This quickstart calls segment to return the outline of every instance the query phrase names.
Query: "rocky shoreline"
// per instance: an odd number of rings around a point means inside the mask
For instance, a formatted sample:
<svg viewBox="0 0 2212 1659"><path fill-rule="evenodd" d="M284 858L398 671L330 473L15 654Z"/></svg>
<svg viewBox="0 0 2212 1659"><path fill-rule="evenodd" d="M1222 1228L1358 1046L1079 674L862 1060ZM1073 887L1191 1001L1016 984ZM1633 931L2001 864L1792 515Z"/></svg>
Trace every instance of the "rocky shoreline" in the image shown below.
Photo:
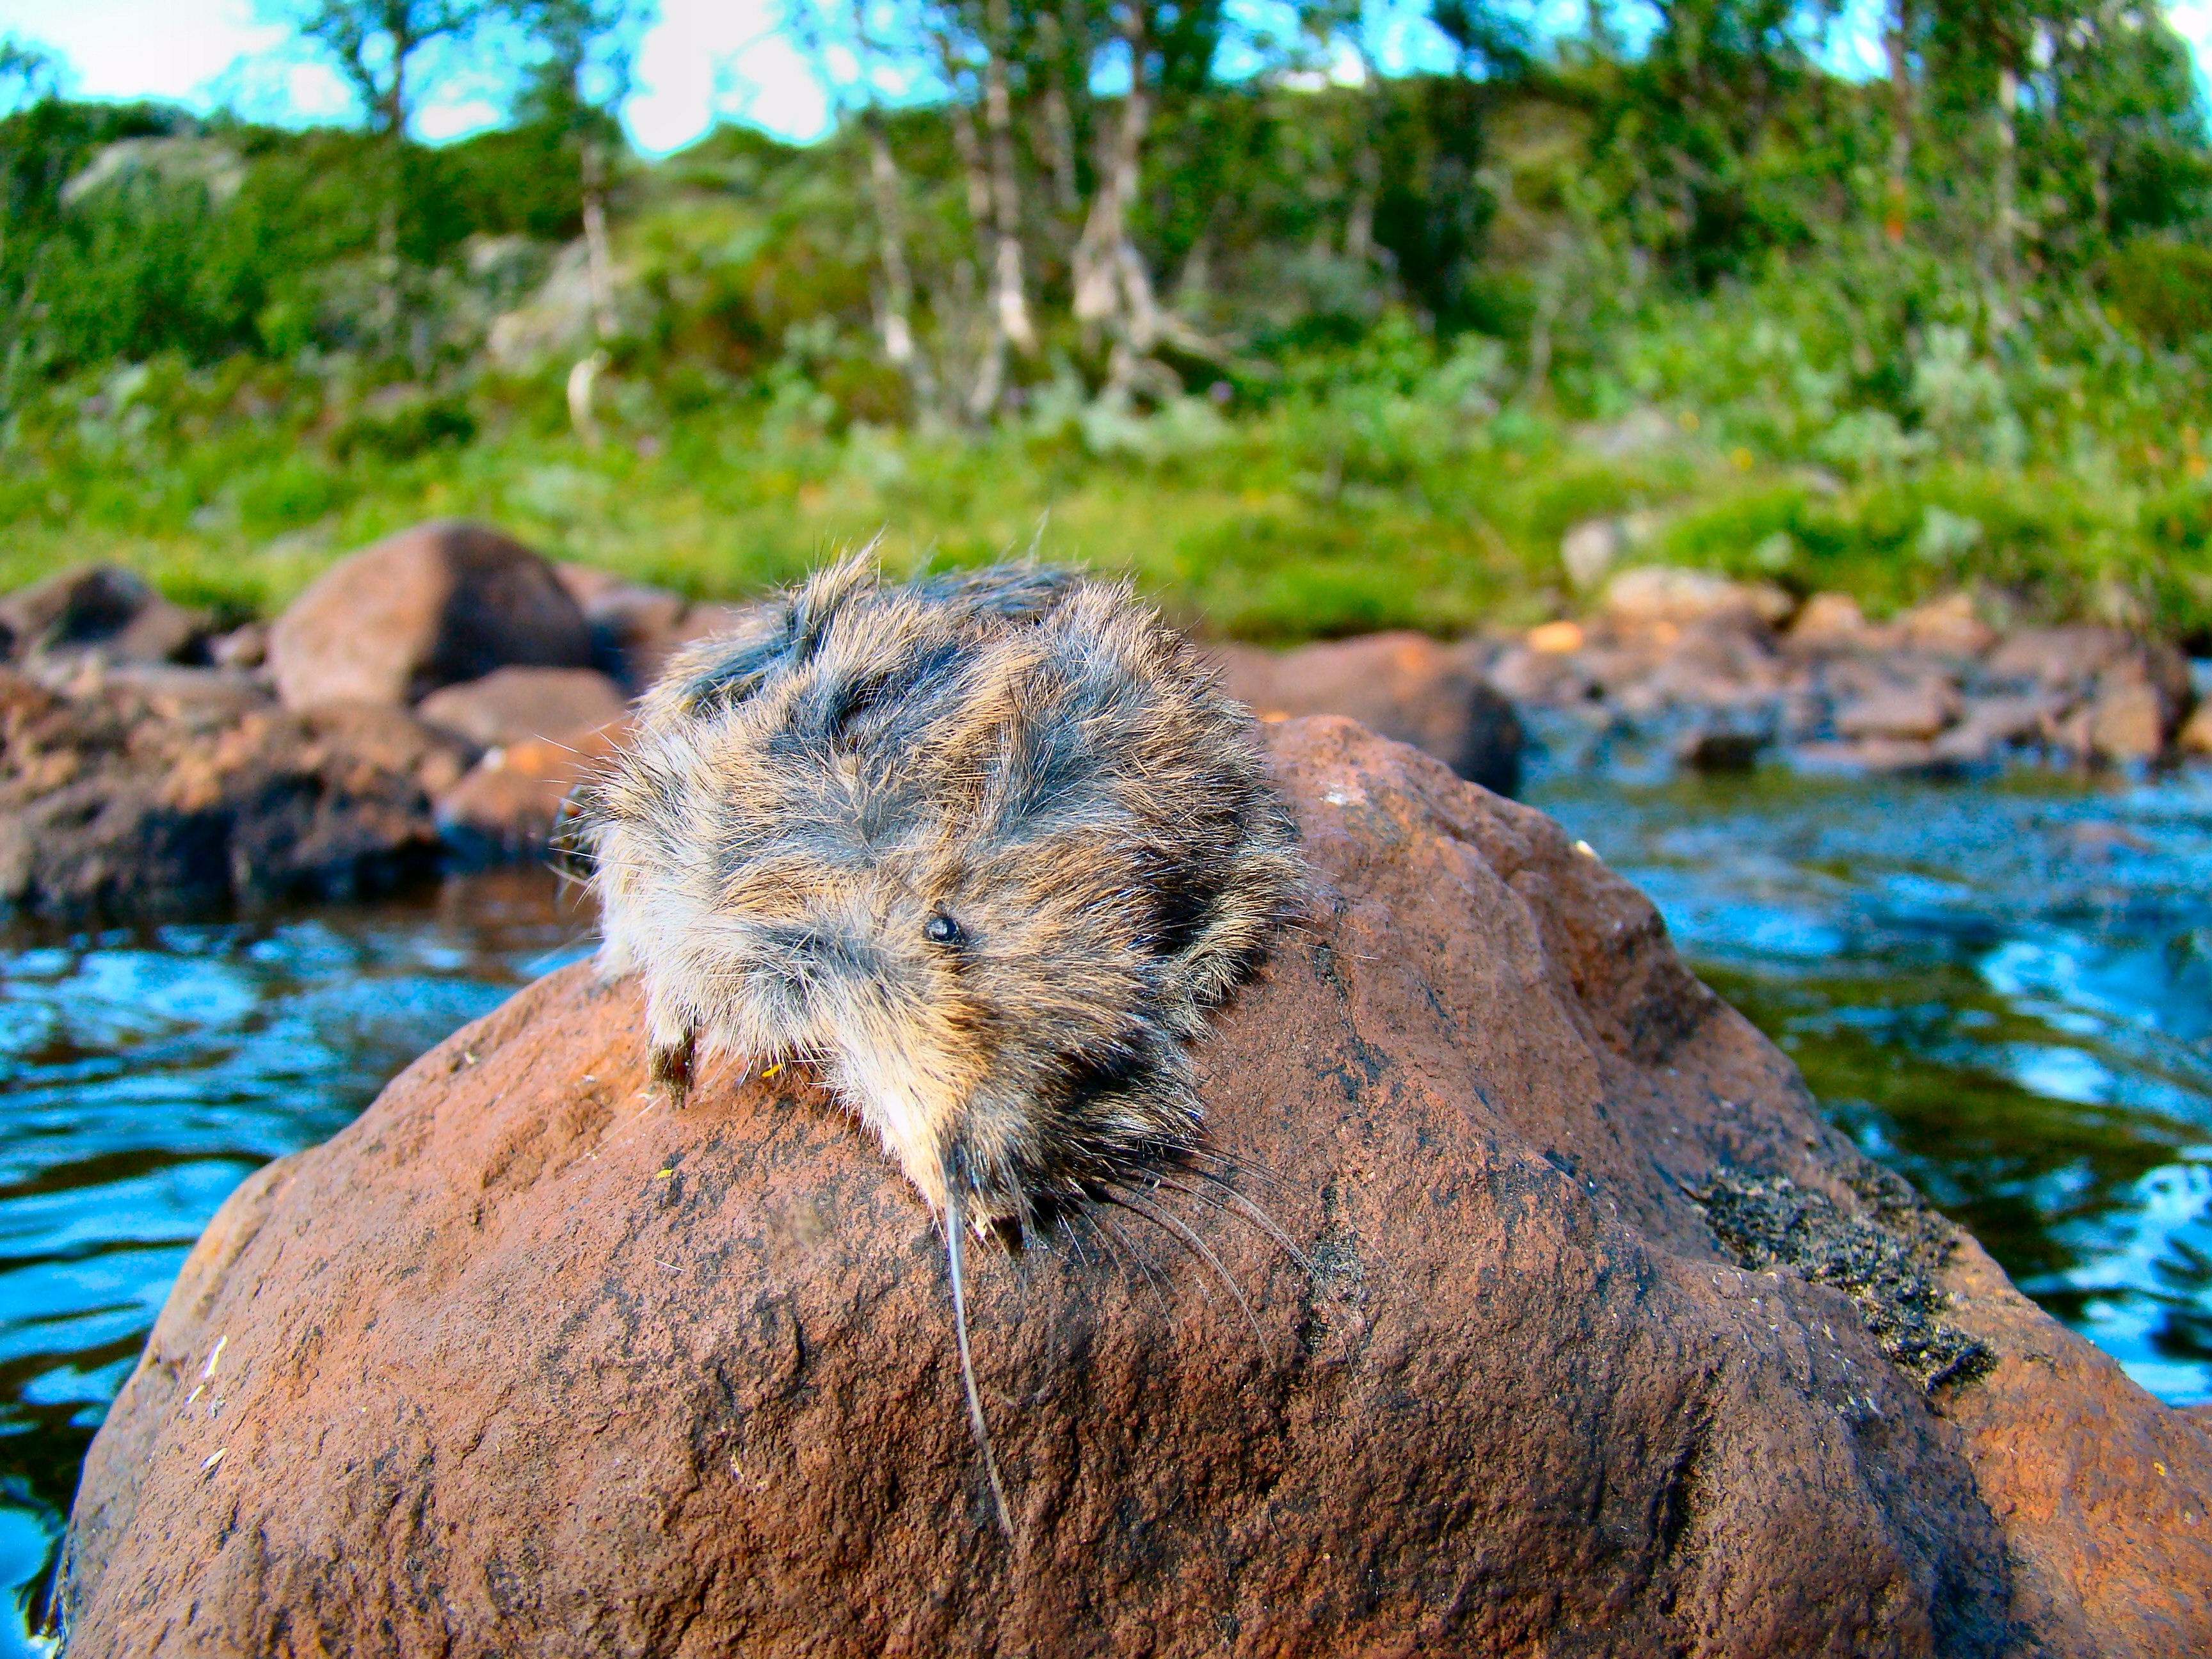
<svg viewBox="0 0 2212 1659"><path fill-rule="evenodd" d="M1651 903L1549 820L1340 719L1273 722L1267 740L1316 876L1311 914L1198 1045L1209 1134L1288 1239L1163 1187L1251 1313L1166 1232L977 1255L969 1317L1016 1529L999 1534L963 1416L939 1249L912 1189L799 1064L760 1077L714 1062L683 1112L649 1103L636 988L597 986L581 964L546 977L422 1057L331 1142L270 1164L240 1186L202 1236L90 1452L72 1520L60 1603L75 1655L390 1653L1720 1654L2198 1655L2212 1644L2212 1435L2022 1297L1980 1248L1821 1121L1789 1060L1686 970Z"/></svg>
<svg viewBox="0 0 2212 1659"><path fill-rule="evenodd" d="M1541 625L1516 641L1488 642L1479 659L1488 680L1522 708L1568 714L1593 732L1634 732L1667 741L1680 764L1703 770L1746 770L1770 751L1802 769L1959 776L2024 763L2069 767L2153 768L2212 755L2212 712L2185 657L2170 644L2115 628L2081 625L1999 631L1980 618L1966 594L1953 594L1881 623L1869 623L1847 595L1817 593L1800 605L1778 589L1737 584L1693 571L1644 567L1616 576L1588 619Z"/></svg>
<svg viewBox="0 0 2212 1659"><path fill-rule="evenodd" d="M489 529L449 521L406 531L333 565L276 618L223 631L116 568L73 569L0 600L0 906L36 914L123 915L371 891L430 870L540 855L561 795L623 736L628 705L675 648L727 623L732 611L543 557ZM1803 769L1959 776L2019 764L2148 769L2212 755L2212 709L2187 660L2168 644L2107 628L1992 629L1961 594L1875 624L1843 595L1790 596L1689 571L1650 568L1620 572L1587 617L1447 643L1399 632L1279 652L1231 644L1211 647L1227 686L1268 721L1322 714L1348 715L1504 794L1517 787L1532 726L1553 744L1643 743L1693 770L1743 770L1774 759Z"/></svg>

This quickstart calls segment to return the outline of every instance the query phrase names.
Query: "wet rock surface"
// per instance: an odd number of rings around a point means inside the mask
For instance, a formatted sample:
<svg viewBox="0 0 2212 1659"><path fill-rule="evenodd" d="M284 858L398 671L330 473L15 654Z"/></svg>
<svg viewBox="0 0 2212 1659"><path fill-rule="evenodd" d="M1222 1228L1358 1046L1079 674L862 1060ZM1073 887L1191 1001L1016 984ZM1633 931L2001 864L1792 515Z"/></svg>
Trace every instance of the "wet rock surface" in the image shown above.
<svg viewBox="0 0 2212 1659"><path fill-rule="evenodd" d="M482 866L542 856L547 850L559 804L570 790L590 776L628 735L626 716L604 724L570 731L557 738L529 739L489 750L468 775L437 795L434 805L437 824L448 854L462 865Z"/></svg>
<svg viewBox="0 0 2212 1659"><path fill-rule="evenodd" d="M1249 705L1263 721L1327 714L1354 719L1379 734L1417 747L1468 780L1509 796L1518 787L1527 739L1511 703L1481 676L1479 641L1449 646L1411 632L1391 632L1274 652L1248 646L1220 645L1208 652L1231 694Z"/></svg>
<svg viewBox="0 0 2212 1659"><path fill-rule="evenodd" d="M2065 766L2147 766L2171 761L2207 742L2188 721L2193 700L2186 661L2170 646L2113 627L2023 628L2003 635L1978 616L1966 594L1948 595L1882 623L1869 623L1847 595L1816 593L1797 608L1779 591L1678 569L1634 568L1616 575L1591 617L1545 624L1474 655L1474 666L1529 713L1568 717L1593 734L1654 738L1693 769L1740 769L1746 750L1772 752L1810 769L1868 773L1969 774L2023 760Z"/></svg>
<svg viewBox="0 0 2212 1659"><path fill-rule="evenodd" d="M505 667L479 679L441 689L418 703L416 713L424 722L458 734L484 749L560 737L606 725L623 717L628 703L616 683L594 670Z"/></svg>
<svg viewBox="0 0 2212 1659"><path fill-rule="evenodd" d="M1680 966L1650 905L1547 820L1339 720L1270 728L1316 875L1312 913L1200 1045L1211 1136L1310 1264L1294 1264L1255 1225L1164 1189L1249 1300L1260 1332L1172 1238L1091 1231L976 1266L976 1350L1018 1533L999 1537L962 1413L938 1242L911 1189L796 1067L764 1080L710 1065L687 1112L648 1104L635 992L564 970L434 1048L332 1142L269 1166L241 1186L202 1238L90 1455L76 1514L68 1595L75 1653L1361 1652L2194 1654L2212 1643L2212 1433L2152 1400L2018 1294L1972 1242L1897 1198L1812 1108L1789 1063ZM1904 1286L1988 1356L1977 1376L1901 1370L1861 1311ZM1761 1199L1754 1224L1712 1225L1716 1182Z"/></svg>
<svg viewBox="0 0 2212 1659"><path fill-rule="evenodd" d="M303 717L283 711L262 685L211 670L124 668L88 672L59 692L15 672L0 669L0 902L38 913L154 914L301 893L339 896L374 890L428 868L439 853L428 792L456 781L473 756L394 710L335 707Z"/></svg>
<svg viewBox="0 0 2212 1659"><path fill-rule="evenodd" d="M88 566L64 571L0 599L0 659L35 665L50 673L71 672L87 659L152 664L189 661L199 656L212 629L207 615L171 603L133 572L113 566Z"/></svg>

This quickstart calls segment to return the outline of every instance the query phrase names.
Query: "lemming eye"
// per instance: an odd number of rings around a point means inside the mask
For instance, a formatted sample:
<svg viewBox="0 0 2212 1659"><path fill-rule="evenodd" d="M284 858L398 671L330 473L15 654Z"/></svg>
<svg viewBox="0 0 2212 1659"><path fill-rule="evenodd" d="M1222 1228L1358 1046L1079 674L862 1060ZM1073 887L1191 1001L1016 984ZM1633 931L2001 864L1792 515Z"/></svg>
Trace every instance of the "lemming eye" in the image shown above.
<svg viewBox="0 0 2212 1659"><path fill-rule="evenodd" d="M958 923L948 915L939 914L932 917L925 926L925 936L934 944L951 945L958 943L963 935Z"/></svg>

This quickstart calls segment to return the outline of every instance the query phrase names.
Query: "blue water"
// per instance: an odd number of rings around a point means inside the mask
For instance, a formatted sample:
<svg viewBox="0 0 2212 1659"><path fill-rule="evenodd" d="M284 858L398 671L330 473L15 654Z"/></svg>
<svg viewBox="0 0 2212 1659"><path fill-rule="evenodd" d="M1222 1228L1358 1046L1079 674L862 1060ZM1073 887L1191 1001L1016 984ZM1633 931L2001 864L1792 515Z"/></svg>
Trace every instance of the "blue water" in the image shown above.
<svg viewBox="0 0 2212 1659"><path fill-rule="evenodd" d="M325 1139L360 1111L393 1073L458 1025L493 1008L516 986L582 953L586 919L558 899L550 879L535 872L470 878L404 900L319 914L87 933L0 927L0 1588L14 1611L0 1620L0 1656L33 1651L25 1612L48 1570L85 1447L132 1366L191 1243L236 1182L268 1159Z"/></svg>
<svg viewBox="0 0 2212 1659"><path fill-rule="evenodd" d="M1797 778L1778 769L1741 780L1672 780L1664 767L1558 724L1527 793L1657 900L1687 957L1795 1057L1831 1117L1975 1231L2032 1296L2114 1354L2144 1386L2176 1403L2212 1400L2212 776L2094 784L2030 775L1970 787ZM0 924L0 1588L16 1611L0 1619L0 1659L36 1650L24 1613L49 1567L86 1444L132 1364L189 1244L234 1183L264 1160L328 1137L411 1057L537 974L583 954L586 918L559 901L550 878L532 871L454 880L414 897L313 913L88 933Z"/></svg>
<svg viewBox="0 0 2212 1659"><path fill-rule="evenodd" d="M1804 779L1777 768L1745 779L1622 782L1632 768L1583 766L1571 737L1557 733L1528 793L1656 901L1686 957L1796 1060L1828 1115L1976 1234L2028 1294L2115 1356L2143 1387L2177 1405L2212 1400L2212 773L2138 782L2069 781L2036 773L1970 785Z"/></svg>

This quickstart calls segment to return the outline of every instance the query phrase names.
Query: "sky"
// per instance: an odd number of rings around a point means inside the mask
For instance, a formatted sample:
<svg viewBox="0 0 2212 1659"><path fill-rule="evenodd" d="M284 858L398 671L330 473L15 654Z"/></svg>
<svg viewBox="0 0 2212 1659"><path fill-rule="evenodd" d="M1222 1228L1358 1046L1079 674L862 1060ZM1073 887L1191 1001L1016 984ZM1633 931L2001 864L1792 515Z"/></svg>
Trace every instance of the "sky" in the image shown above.
<svg viewBox="0 0 2212 1659"><path fill-rule="evenodd" d="M254 0L0 0L0 31L51 48L67 62L76 96L158 99L205 110L224 103L257 118L298 121L343 119L349 113L346 90L332 71L289 50L283 28L255 21ZM623 112L632 138L646 153L664 154L689 143L720 118L741 118L789 138L817 137L828 125L828 101L799 54L775 33L775 0L659 0L659 20L644 39L636 67L636 91ZM492 88L459 86L419 110L416 135L434 143L494 124L501 114ZM2201 71L2212 71L2212 0L2170 0L2166 15L2196 51ZM1863 56L1871 69L1879 52L1854 53L1847 46L1838 54L1846 64Z"/></svg>

